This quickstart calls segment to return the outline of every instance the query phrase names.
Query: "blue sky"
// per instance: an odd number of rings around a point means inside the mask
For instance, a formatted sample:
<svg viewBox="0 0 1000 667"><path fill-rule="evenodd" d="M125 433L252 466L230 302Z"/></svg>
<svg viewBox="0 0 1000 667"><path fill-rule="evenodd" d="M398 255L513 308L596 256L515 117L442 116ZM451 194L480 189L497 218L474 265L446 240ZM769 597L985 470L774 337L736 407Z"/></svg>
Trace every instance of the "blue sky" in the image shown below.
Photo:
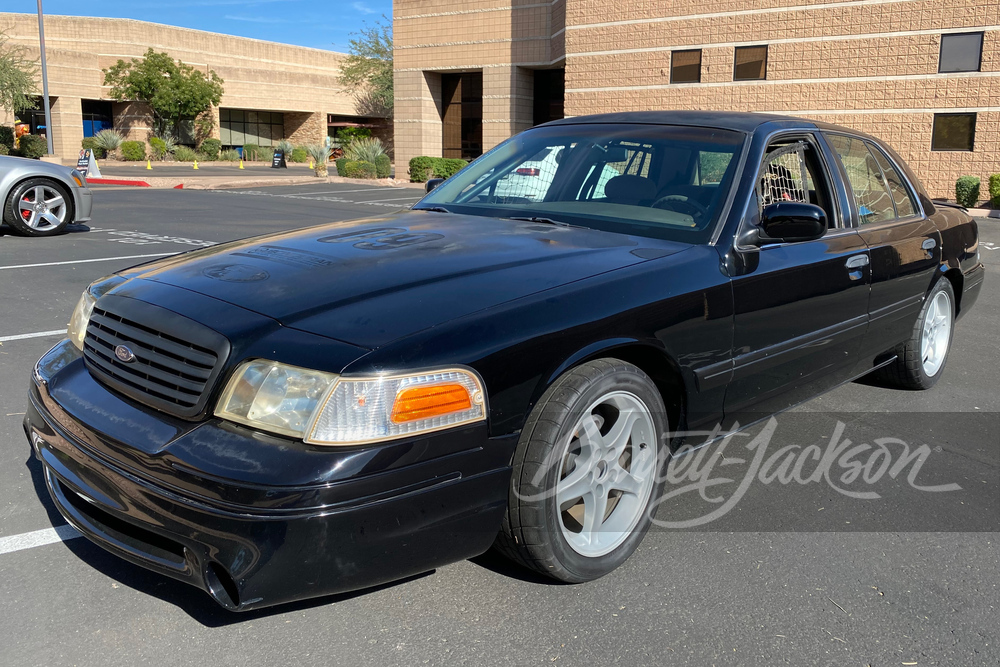
<svg viewBox="0 0 1000 667"><path fill-rule="evenodd" d="M372 23L383 15L392 16L392 0L335 0L323 3L309 0L103 0L84 2L77 0L42 0L45 14L57 14L128 18L337 51L346 52L350 36L367 22ZM35 0L0 0L0 11L34 13L37 9Z"/></svg>

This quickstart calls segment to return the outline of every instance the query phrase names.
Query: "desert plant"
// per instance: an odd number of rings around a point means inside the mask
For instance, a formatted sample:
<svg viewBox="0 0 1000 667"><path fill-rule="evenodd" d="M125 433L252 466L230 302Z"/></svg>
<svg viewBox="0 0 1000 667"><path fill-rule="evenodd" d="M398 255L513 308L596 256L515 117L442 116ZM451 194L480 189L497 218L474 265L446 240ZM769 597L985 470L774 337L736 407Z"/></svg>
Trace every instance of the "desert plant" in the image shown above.
<svg viewBox="0 0 1000 667"><path fill-rule="evenodd" d="M174 157L177 161L186 162L193 162L198 157L195 151L191 148L187 146L178 146L174 152Z"/></svg>
<svg viewBox="0 0 1000 667"><path fill-rule="evenodd" d="M4 145L9 150L13 148L14 144L14 133L13 129L7 126L0 126L0 145Z"/></svg>
<svg viewBox="0 0 1000 667"><path fill-rule="evenodd" d="M274 148L275 152L280 152L285 156L286 160L290 160L294 149L292 142L286 139L283 139L274 144Z"/></svg>
<svg viewBox="0 0 1000 667"><path fill-rule="evenodd" d="M376 174L378 178L388 178L391 174L391 161L388 155L382 154L376 158L374 164L376 168Z"/></svg>
<svg viewBox="0 0 1000 667"><path fill-rule="evenodd" d="M166 142L160 137L152 136L149 141L153 157L156 159L163 159L168 152Z"/></svg>
<svg viewBox="0 0 1000 667"><path fill-rule="evenodd" d="M290 158L292 162L299 163L303 163L307 162L309 158L308 153L304 147L299 146L292 149Z"/></svg>
<svg viewBox="0 0 1000 667"><path fill-rule="evenodd" d="M259 145L251 143L243 144L242 156L244 161L256 161L260 159L260 149Z"/></svg>
<svg viewBox="0 0 1000 667"><path fill-rule="evenodd" d="M271 147L260 147L258 150L258 159L267 162L271 162L275 153L275 149Z"/></svg>
<svg viewBox="0 0 1000 667"><path fill-rule="evenodd" d="M980 194L980 178L972 176L963 176L956 180L956 200L958 204L967 208L973 207L978 203Z"/></svg>
<svg viewBox="0 0 1000 667"><path fill-rule="evenodd" d="M236 150L231 148L221 151L219 155L219 159L225 161L235 162L240 160L240 153Z"/></svg>
<svg viewBox="0 0 1000 667"><path fill-rule="evenodd" d="M421 183L427 181L434 168L436 158L425 156L418 156L413 158L409 162L409 173L411 182Z"/></svg>
<svg viewBox="0 0 1000 667"><path fill-rule="evenodd" d="M326 144L311 144L305 148L309 156L315 161L314 172L317 177L325 178L328 173L328 162L331 150Z"/></svg>
<svg viewBox="0 0 1000 667"><path fill-rule="evenodd" d="M438 178L449 178L466 166L468 162L462 159L456 159L438 158L434 164L434 176Z"/></svg>
<svg viewBox="0 0 1000 667"><path fill-rule="evenodd" d="M375 164L365 161L350 161L345 164L343 176L350 178L369 179L373 179L377 177L377 172Z"/></svg>
<svg viewBox="0 0 1000 667"><path fill-rule="evenodd" d="M94 135L95 143L95 147L103 152L105 155L114 156L124 142L124 135L119 131L112 129L104 129Z"/></svg>
<svg viewBox="0 0 1000 667"><path fill-rule="evenodd" d="M145 143L140 141L124 141L120 143L120 150L123 161L141 161L146 159Z"/></svg>
<svg viewBox="0 0 1000 667"><path fill-rule="evenodd" d="M93 137L85 137L81 142L81 148L91 150L95 158L102 159L106 156L106 153L97 146L97 140Z"/></svg>
<svg viewBox="0 0 1000 667"><path fill-rule="evenodd" d="M990 206L994 209L1000 209L1000 174L992 174L989 178L988 184L990 197Z"/></svg>
<svg viewBox="0 0 1000 667"><path fill-rule="evenodd" d="M378 138L372 137L363 137L353 140L344 150L344 156L350 160L367 162L373 165L380 155L386 155L383 143Z"/></svg>
<svg viewBox="0 0 1000 667"><path fill-rule="evenodd" d="M47 153L47 142L42 136L28 134L20 137L17 153L24 158L38 159Z"/></svg>
<svg viewBox="0 0 1000 667"><path fill-rule="evenodd" d="M218 159L222 144L220 140L212 138L208 138L203 140L200 147L200 151L209 159L214 160Z"/></svg>

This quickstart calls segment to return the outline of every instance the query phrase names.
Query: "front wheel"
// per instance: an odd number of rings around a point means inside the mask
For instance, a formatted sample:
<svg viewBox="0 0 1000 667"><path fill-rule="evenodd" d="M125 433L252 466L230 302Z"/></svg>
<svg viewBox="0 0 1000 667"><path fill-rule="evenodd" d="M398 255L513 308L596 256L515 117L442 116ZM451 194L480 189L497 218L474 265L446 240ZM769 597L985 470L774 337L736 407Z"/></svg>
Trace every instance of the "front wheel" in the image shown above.
<svg viewBox="0 0 1000 667"><path fill-rule="evenodd" d="M669 428L662 399L651 379L636 366L614 359L601 359L581 365L561 376L543 396L528 419L516 450L508 508L495 546L501 553L529 568L559 580L576 583L596 579L619 567L635 551L648 529L664 484L659 473L667 454L662 442Z"/></svg>
<svg viewBox="0 0 1000 667"><path fill-rule="evenodd" d="M50 236L62 233L72 221L72 205L70 196L64 187L49 179L37 178L27 180L14 188L4 204L3 220L18 234L24 236Z"/></svg>
<svg viewBox="0 0 1000 667"><path fill-rule="evenodd" d="M928 389L934 386L942 374L951 345L955 315L955 297L951 282L942 276L929 293L912 332L910 339L896 348L896 360L876 373L877 379L891 385L907 389Z"/></svg>

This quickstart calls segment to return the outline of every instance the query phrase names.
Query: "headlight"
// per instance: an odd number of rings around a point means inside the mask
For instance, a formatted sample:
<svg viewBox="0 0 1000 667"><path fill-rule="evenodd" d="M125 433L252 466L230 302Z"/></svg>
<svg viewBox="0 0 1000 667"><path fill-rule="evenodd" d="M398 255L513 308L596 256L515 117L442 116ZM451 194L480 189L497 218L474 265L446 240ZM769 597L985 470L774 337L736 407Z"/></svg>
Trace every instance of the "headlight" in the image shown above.
<svg viewBox="0 0 1000 667"><path fill-rule="evenodd" d="M328 445L350 445L370 443L439 430L466 423L484 420L486 415L485 397L481 381L473 372L462 369L437 370L401 375L389 375L351 378L299 368L263 360L256 360L242 364L224 391L215 415L259 429L300 438L311 444Z"/></svg>
<svg viewBox="0 0 1000 667"><path fill-rule="evenodd" d="M87 183L85 175L81 172L76 170L71 170L71 177L76 183L79 187L85 187Z"/></svg>
<svg viewBox="0 0 1000 667"><path fill-rule="evenodd" d="M91 284L82 294L72 314L71 319L68 325L67 334L69 338L78 349L83 350L86 330L96 302L101 296L122 283L127 279L116 275L112 275L98 280Z"/></svg>

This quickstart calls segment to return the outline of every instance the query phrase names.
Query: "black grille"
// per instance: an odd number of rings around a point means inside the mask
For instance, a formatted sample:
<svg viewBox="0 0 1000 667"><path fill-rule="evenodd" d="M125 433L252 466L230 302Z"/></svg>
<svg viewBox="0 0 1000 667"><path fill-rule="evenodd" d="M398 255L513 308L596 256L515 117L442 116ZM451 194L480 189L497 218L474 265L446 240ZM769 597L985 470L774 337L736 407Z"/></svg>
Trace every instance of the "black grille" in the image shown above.
<svg viewBox="0 0 1000 667"><path fill-rule="evenodd" d="M109 295L95 307L88 326L84 346L84 355L89 369L94 376L118 391L148 405L182 417L195 417L202 412L229 347L225 338L204 326L161 308L129 299L113 298ZM118 346L125 346L134 356L134 360L125 362L115 354Z"/></svg>

